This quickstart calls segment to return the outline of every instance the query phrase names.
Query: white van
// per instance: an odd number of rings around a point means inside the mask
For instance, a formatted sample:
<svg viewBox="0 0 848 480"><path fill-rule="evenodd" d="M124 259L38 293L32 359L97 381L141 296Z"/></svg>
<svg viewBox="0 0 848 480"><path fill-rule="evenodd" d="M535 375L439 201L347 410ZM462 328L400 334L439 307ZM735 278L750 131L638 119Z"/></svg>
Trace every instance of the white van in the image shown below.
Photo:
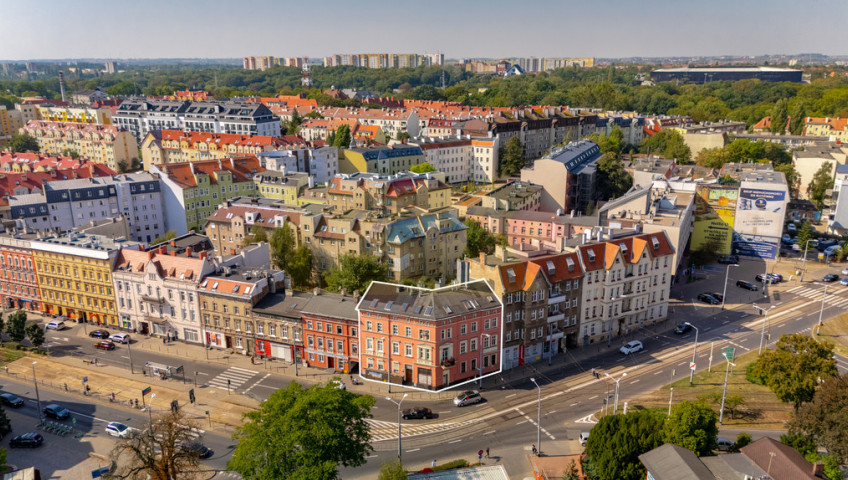
<svg viewBox="0 0 848 480"><path fill-rule="evenodd" d="M590 433L588 432L583 432L579 434L579 439L581 446L585 446L589 437Z"/></svg>
<svg viewBox="0 0 848 480"><path fill-rule="evenodd" d="M733 447L733 442L732 442L725 438L720 437L718 438L717 439L717 450L720 451L731 451Z"/></svg>

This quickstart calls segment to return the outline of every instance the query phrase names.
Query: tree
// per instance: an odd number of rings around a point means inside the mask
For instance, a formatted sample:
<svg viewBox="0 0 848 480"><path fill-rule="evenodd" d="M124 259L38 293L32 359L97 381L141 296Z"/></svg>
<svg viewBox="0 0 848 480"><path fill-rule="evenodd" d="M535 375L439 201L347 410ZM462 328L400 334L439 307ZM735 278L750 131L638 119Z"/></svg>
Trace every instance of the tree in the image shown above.
<svg viewBox="0 0 848 480"><path fill-rule="evenodd" d="M718 433L716 413L706 403L699 401L695 402L683 401L673 407L670 415L664 423L663 432L664 441L689 449L699 456L709 455L716 447L716 441Z"/></svg>
<svg viewBox="0 0 848 480"><path fill-rule="evenodd" d="M233 437L237 443L227 467L242 475L246 480L274 480L283 478L293 480L334 480L339 478L338 466L353 467L362 466L371 450L369 426L366 421L375 402L372 396L360 395L325 384L304 388L298 382L291 382L286 388L277 390L255 410L244 414L246 422L237 429Z"/></svg>
<svg viewBox="0 0 848 480"><path fill-rule="evenodd" d="M574 459L572 459L569 464L563 472L562 477L563 480L580 480L579 470L578 469L576 463Z"/></svg>
<svg viewBox="0 0 848 480"><path fill-rule="evenodd" d="M739 409L747 403L744 396L740 394L728 394L725 399L725 406L729 414L729 418L733 419L735 414Z"/></svg>
<svg viewBox="0 0 848 480"><path fill-rule="evenodd" d="M432 166L429 162L424 162L410 167L410 171L414 173L424 173L436 171L436 168Z"/></svg>
<svg viewBox="0 0 848 480"><path fill-rule="evenodd" d="M40 152L40 147L38 141L32 136L25 134L19 134L12 136L8 143L8 146L12 152Z"/></svg>
<svg viewBox="0 0 848 480"><path fill-rule="evenodd" d="M281 122L281 126L284 131L284 134L289 135L297 135L303 120L296 108L292 112L290 120Z"/></svg>
<svg viewBox="0 0 848 480"><path fill-rule="evenodd" d="M295 236L289 223L287 221L282 227L278 227L273 230L269 242L271 253L271 261L277 268L284 271L288 271L288 264L295 248Z"/></svg>
<svg viewBox="0 0 848 480"><path fill-rule="evenodd" d="M328 289L335 291L344 289L348 292L358 291L364 293L372 281L386 281L388 277L388 266L380 262L378 258L372 255L343 254L339 259L339 266L333 266L325 278Z"/></svg>
<svg viewBox="0 0 848 480"><path fill-rule="evenodd" d="M37 324L33 323L26 326L25 331L26 334L29 339L31 344L36 347L40 347L45 341L45 337L44 330Z"/></svg>
<svg viewBox="0 0 848 480"><path fill-rule="evenodd" d="M645 153L649 152L656 155L660 155L668 159L676 159L680 164L687 163L691 160L691 150L686 144L681 134L674 130L664 130L651 136L645 137L642 141L639 148L640 152Z"/></svg>
<svg viewBox="0 0 848 480"><path fill-rule="evenodd" d="M762 384L770 388L781 401L793 404L797 416L800 405L813 399L819 380L837 375L836 363L833 357L833 345L827 342L820 343L806 335L798 333L790 335L782 335L776 345L776 349L766 349L757 361L749 365L746 377L751 381Z"/></svg>
<svg viewBox="0 0 848 480"><path fill-rule="evenodd" d="M500 149L499 154L500 163L499 164L499 175L507 177L517 175L526 163L523 152L523 146L520 140L517 136L512 136L506 143L504 147Z"/></svg>
<svg viewBox="0 0 848 480"><path fill-rule="evenodd" d="M714 262L717 260L720 247L719 243L716 239L710 238L705 240L697 250L693 250L691 258L695 265L706 265Z"/></svg>
<svg viewBox="0 0 848 480"><path fill-rule="evenodd" d="M120 440L111 453L112 459L118 466L116 471L111 474L112 478L139 480L145 479L162 480L193 478L200 460L196 454L182 446L195 441L196 426L190 417L178 410L159 417L147 428Z"/></svg>
<svg viewBox="0 0 848 480"><path fill-rule="evenodd" d="M793 135L802 135L803 133L805 118L807 115L806 103L803 101L797 101L791 110L790 123L790 133Z"/></svg>
<svg viewBox="0 0 848 480"><path fill-rule="evenodd" d="M801 181L800 176L792 163L787 163L774 167L774 170L784 173L791 198L797 198L799 194L800 184Z"/></svg>
<svg viewBox="0 0 848 480"><path fill-rule="evenodd" d="M378 475L377 480L407 480L408 475L400 460L398 459L385 463L382 465Z"/></svg>
<svg viewBox="0 0 848 480"><path fill-rule="evenodd" d="M592 433L587 442L585 451L598 475L597 480L637 480L645 477L645 470L638 458L638 456L663 444L662 434L664 415L656 411L639 410L623 415L612 415L603 417L592 429Z"/></svg>
<svg viewBox="0 0 848 480"><path fill-rule="evenodd" d="M833 165L829 162L824 162L820 168L815 174L808 186L808 192L807 192L809 199L816 203L819 210L823 209L824 205L824 199L826 195L826 190L833 188L834 183L834 179L831 173L833 170Z"/></svg>
<svg viewBox="0 0 848 480"><path fill-rule="evenodd" d="M801 246L802 249L805 249L809 247L808 241L813 239L813 229L809 222L803 222L798 229L797 240L797 245Z"/></svg>
<svg viewBox="0 0 848 480"><path fill-rule="evenodd" d="M848 430L848 411L844 408L848 400L848 374L843 376L828 378L824 381L816 392L811 402L802 405L797 414L790 424L790 431L799 432L812 437L818 445L825 447L830 454L834 456L839 463L844 463L848 458L848 438L845 434Z"/></svg>
<svg viewBox="0 0 848 480"><path fill-rule="evenodd" d="M603 155L598 162L598 187L601 198L606 199L610 199L619 197L623 195L632 187L633 183L632 177L624 168L622 162L616 154L610 152Z"/></svg>
<svg viewBox="0 0 848 480"><path fill-rule="evenodd" d="M465 257L477 258L482 251L488 254L494 253L497 240L491 233L481 226L481 224L476 220L470 218L465 220L465 224L468 228L466 232L467 239L465 253Z"/></svg>
<svg viewBox="0 0 848 480"><path fill-rule="evenodd" d="M6 325L6 331L12 341L17 342L21 342L26 336L26 327L27 313L21 310L18 310L8 316L8 321Z"/></svg>
<svg viewBox="0 0 848 480"><path fill-rule="evenodd" d="M168 241L176 237L176 231L170 230L171 231L167 231L162 235L158 237L153 240L152 245L157 245Z"/></svg>
<svg viewBox="0 0 848 480"><path fill-rule="evenodd" d="M77 150L69 148L66 148L62 150L62 155L67 156L68 156L74 159L78 159L80 156L79 152Z"/></svg>
<svg viewBox="0 0 848 480"><path fill-rule="evenodd" d="M737 436L735 443L734 441L733 449L738 452L742 448L748 445L753 441L751 435L745 432L740 432Z"/></svg>
<svg viewBox="0 0 848 480"><path fill-rule="evenodd" d="M9 434L12 430L12 426L10 421L6 414L5 409L0 405L0 438L2 438ZM5 464L5 460L4 462L0 463L0 467Z"/></svg>
<svg viewBox="0 0 848 480"><path fill-rule="evenodd" d="M401 141L407 140L410 138L410 134L408 132L404 131L398 131L396 135L396 140Z"/></svg>
<svg viewBox="0 0 848 480"><path fill-rule="evenodd" d="M346 148L350 146L351 140L351 135L350 126L346 124L343 124L338 127L334 133L332 145L337 147L341 147Z"/></svg>
<svg viewBox="0 0 848 480"><path fill-rule="evenodd" d="M260 225L253 225L249 234L243 238L242 245L246 247L253 243L268 242L268 237L266 229Z"/></svg>
<svg viewBox="0 0 848 480"><path fill-rule="evenodd" d="M291 259L288 263L288 273L294 286L299 287L308 287L312 272L313 253L306 245L300 245L295 251Z"/></svg>
<svg viewBox="0 0 848 480"><path fill-rule="evenodd" d="M776 102L772 111L770 130L772 134L781 134L785 133L788 117L788 99L782 98Z"/></svg>

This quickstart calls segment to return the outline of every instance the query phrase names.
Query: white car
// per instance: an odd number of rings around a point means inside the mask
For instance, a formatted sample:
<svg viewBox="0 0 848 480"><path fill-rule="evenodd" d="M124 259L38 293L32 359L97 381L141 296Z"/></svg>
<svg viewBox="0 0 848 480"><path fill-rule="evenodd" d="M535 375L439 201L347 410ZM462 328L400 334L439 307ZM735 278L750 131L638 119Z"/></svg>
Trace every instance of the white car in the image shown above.
<svg viewBox="0 0 848 480"><path fill-rule="evenodd" d="M846 269L843 269L841 273L843 274L841 275L848 275L848 268L844 268Z"/></svg>
<svg viewBox="0 0 848 480"><path fill-rule="evenodd" d="M125 344L130 342L130 338L129 334L121 333L115 333L110 336L110 340L114 341L113 342Z"/></svg>
<svg viewBox="0 0 848 480"><path fill-rule="evenodd" d="M626 355L637 352L643 349L642 342L634 340L629 342L620 348L620 352Z"/></svg>
<svg viewBox="0 0 848 480"><path fill-rule="evenodd" d="M128 436L133 433L134 429L126 425L119 422L111 422L105 427L105 431L110 435L115 437L124 438Z"/></svg>
<svg viewBox="0 0 848 480"><path fill-rule="evenodd" d="M797 244L792 244L791 249L794 251L799 251L799 252L803 250L801 246L796 243Z"/></svg>
<svg viewBox="0 0 848 480"><path fill-rule="evenodd" d="M790 232L796 232L797 230L797 229L794 223L789 223L787 226L787 231Z"/></svg>
<svg viewBox="0 0 848 480"><path fill-rule="evenodd" d="M63 321L51 321L46 324L45 327L46 330L63 330L66 326Z"/></svg>
<svg viewBox="0 0 848 480"><path fill-rule="evenodd" d="M346 384L340 380L336 379L332 379L328 382L328 386L330 386L334 388L342 390L346 390Z"/></svg>

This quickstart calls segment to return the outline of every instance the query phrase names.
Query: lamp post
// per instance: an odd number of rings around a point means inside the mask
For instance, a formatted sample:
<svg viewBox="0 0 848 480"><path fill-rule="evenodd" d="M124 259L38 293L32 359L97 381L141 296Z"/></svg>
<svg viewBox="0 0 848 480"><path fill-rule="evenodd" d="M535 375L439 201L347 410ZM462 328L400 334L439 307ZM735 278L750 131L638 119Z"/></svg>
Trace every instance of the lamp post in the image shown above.
<svg viewBox="0 0 848 480"><path fill-rule="evenodd" d="M482 333L480 339L479 349L480 349L478 369L479 371L479 388L483 389L482 388L483 368L483 337L492 337L491 334Z"/></svg>
<svg viewBox="0 0 848 480"><path fill-rule="evenodd" d="M761 313L765 311L765 318L763 322L763 326L761 334L760 346L758 352L759 355L762 351L765 335L766 325L768 321L768 312L772 309L776 307L773 305L767 309L763 307L759 307L759 306L753 303L754 308L759 310Z"/></svg>
<svg viewBox="0 0 848 480"><path fill-rule="evenodd" d="M132 358L131 349L131 338L127 338L127 346L129 361L130 366L131 374L134 374L133 362Z"/></svg>
<svg viewBox="0 0 848 480"><path fill-rule="evenodd" d="M693 366L690 366L690 381L690 386L693 385L694 374L695 370L694 366L696 359L696 355L698 339L699 329L693 325L689 322L685 322L683 323L695 329L696 333L694 341L693 352L692 362Z"/></svg>
<svg viewBox="0 0 848 480"><path fill-rule="evenodd" d="M397 405L398 411L398 460L402 462L402 451L401 428L401 407L402 401L406 398L408 394L404 393L400 401L396 402L390 397L384 397L389 401Z"/></svg>
<svg viewBox="0 0 848 480"><path fill-rule="evenodd" d="M537 452L537 456L541 455L541 389L535 378L531 378L531 380L536 386L538 391L537 410L537 445L538 447Z"/></svg>
<svg viewBox="0 0 848 480"><path fill-rule="evenodd" d="M34 361L32 363L33 378L37 400L37 404L39 419L40 421L43 420L43 415L40 402L40 398L37 383L35 366L38 362Z"/></svg>
<svg viewBox="0 0 848 480"><path fill-rule="evenodd" d="M670 389L669 405L668 412L668 416L672 415L671 414L672 402L673 396L673 392L674 388L672 386Z"/></svg>
<svg viewBox="0 0 848 480"><path fill-rule="evenodd" d="M728 379L729 369L731 366L735 366L735 364L731 363L730 360L727 360L726 371L722 399L721 403L720 412L719 424L721 425L723 420L723 413L724 409L727 390Z"/></svg>
<svg viewBox="0 0 848 480"><path fill-rule="evenodd" d="M737 267L740 265L736 264L728 264L726 270L726 274L722 299L722 310L726 309L725 308L726 298L726 293L729 274L729 269L732 267Z"/></svg>
<svg viewBox="0 0 848 480"><path fill-rule="evenodd" d="M821 302L820 317L819 315L818 327L821 327L823 324L823 312L825 301L827 294L828 285L826 283L824 286L824 291ZM814 281L814 284L818 285L818 283Z"/></svg>
<svg viewBox="0 0 848 480"><path fill-rule="evenodd" d="M150 427L152 428L152 404L154 399L156 395L157 394L153 393L148 403L147 408L148 408L149 422Z"/></svg>
<svg viewBox="0 0 848 480"><path fill-rule="evenodd" d="M803 272L801 277L801 281L803 281L803 278L806 273L806 261L809 243L815 239L810 239L805 243L803 260L802 265L802 270Z"/></svg>
<svg viewBox="0 0 848 480"><path fill-rule="evenodd" d="M768 265L766 262L765 267L765 271L763 274L763 297L767 297L767 287L770 281L768 273Z"/></svg>
<svg viewBox="0 0 848 480"><path fill-rule="evenodd" d="M622 373L621 377L617 379L605 372L605 376L609 377L611 379L616 383L614 401L614 410L613 414L615 415L617 412L617 406L619 398L619 383L627 374L626 372Z"/></svg>

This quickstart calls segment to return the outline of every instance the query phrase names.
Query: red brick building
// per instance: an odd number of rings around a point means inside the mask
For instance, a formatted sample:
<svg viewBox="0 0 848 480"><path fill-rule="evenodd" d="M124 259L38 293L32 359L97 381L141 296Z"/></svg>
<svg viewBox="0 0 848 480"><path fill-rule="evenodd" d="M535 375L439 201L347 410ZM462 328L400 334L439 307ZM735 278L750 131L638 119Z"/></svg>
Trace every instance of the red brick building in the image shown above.
<svg viewBox="0 0 848 480"><path fill-rule="evenodd" d="M358 318L356 310L356 299L351 296L321 293L312 296L302 308L302 319L305 359L308 366L331 369L340 372L349 373L356 370L359 360L358 337Z"/></svg>
<svg viewBox="0 0 848 480"><path fill-rule="evenodd" d="M359 314L359 337L361 364L360 374L364 379L429 390L438 390L501 371L502 320L502 304L486 282L478 281L465 284L433 289L428 289L377 282L373 282L357 307Z"/></svg>
<svg viewBox="0 0 848 480"><path fill-rule="evenodd" d="M0 300L3 308L20 309L42 311L40 290L31 252L29 238L35 238L35 234L2 234L0 238Z"/></svg>

